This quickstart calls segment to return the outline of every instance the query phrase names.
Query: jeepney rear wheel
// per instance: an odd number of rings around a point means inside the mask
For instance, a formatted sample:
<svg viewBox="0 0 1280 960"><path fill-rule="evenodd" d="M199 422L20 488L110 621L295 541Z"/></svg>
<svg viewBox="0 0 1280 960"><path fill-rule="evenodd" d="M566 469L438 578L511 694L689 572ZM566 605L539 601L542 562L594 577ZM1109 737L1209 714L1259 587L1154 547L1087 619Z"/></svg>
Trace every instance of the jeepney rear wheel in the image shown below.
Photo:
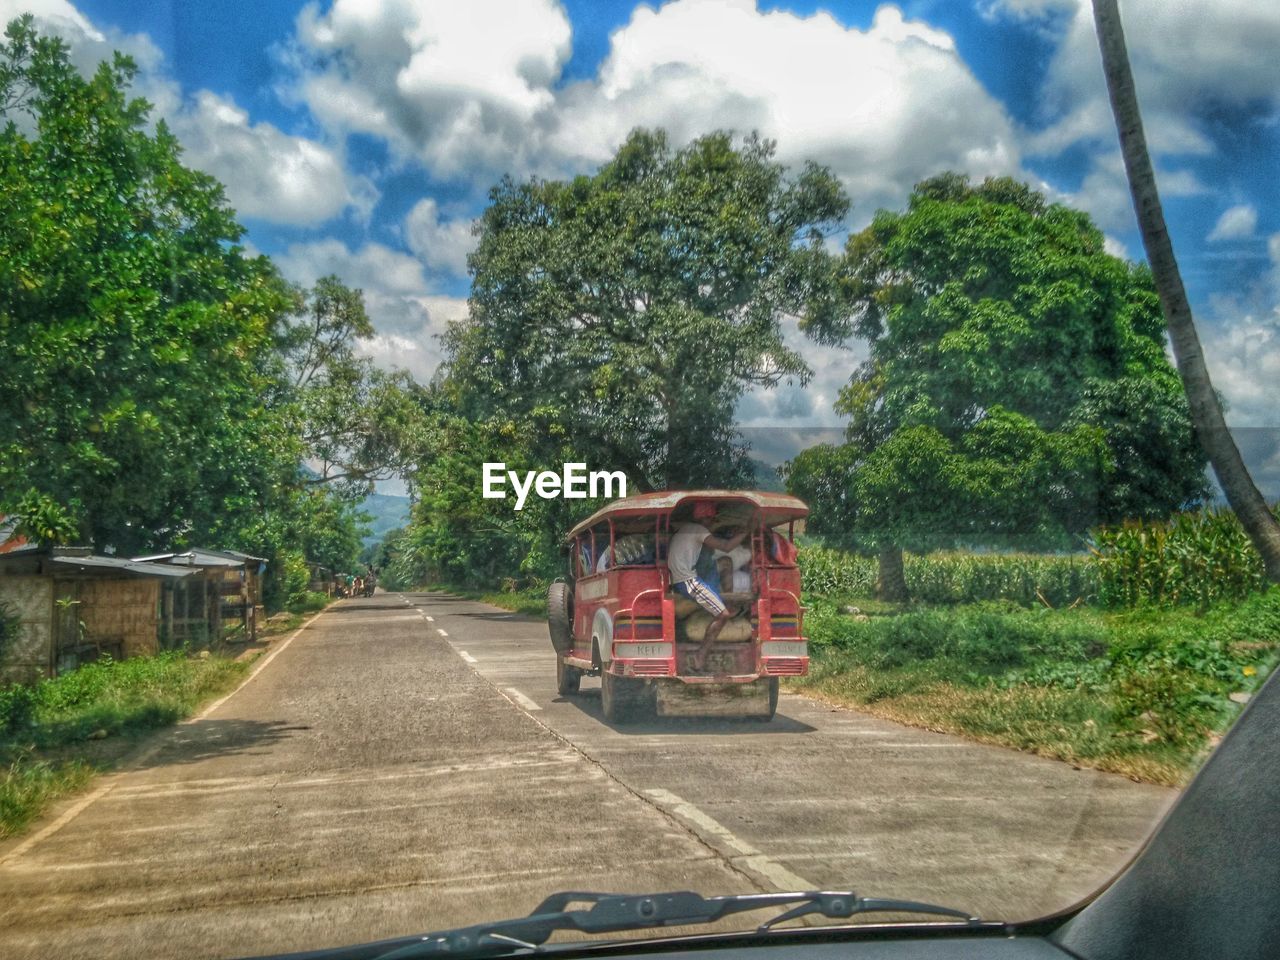
<svg viewBox="0 0 1280 960"><path fill-rule="evenodd" d="M571 607L572 595L569 585L561 581L556 581L549 585L547 598L548 626L551 642L558 656L563 656L571 650L573 645Z"/></svg>
<svg viewBox="0 0 1280 960"><path fill-rule="evenodd" d="M616 676L608 671L607 667L601 670L601 695L602 709L606 720L611 723L628 723L639 719L644 700L644 692L643 682L630 678Z"/></svg>
<svg viewBox="0 0 1280 960"><path fill-rule="evenodd" d="M579 692L582 673L581 669L566 664L563 656L557 655L557 667L556 676L558 693L562 696L568 696Z"/></svg>

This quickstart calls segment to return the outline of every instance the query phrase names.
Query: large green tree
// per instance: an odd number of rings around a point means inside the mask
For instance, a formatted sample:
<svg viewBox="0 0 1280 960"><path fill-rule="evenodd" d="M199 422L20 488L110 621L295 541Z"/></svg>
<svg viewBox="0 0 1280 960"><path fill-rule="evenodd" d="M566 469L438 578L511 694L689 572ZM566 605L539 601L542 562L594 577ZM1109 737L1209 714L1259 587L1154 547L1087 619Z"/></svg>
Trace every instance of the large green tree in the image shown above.
<svg viewBox="0 0 1280 960"><path fill-rule="evenodd" d="M22 530L37 541L83 543L125 554L192 543L238 547L298 566L306 554L330 564L353 561L359 548L356 496L398 457L401 435L413 425L410 386L402 377L380 374L353 353L358 338L371 332L360 295L328 277L306 292L286 285L268 259L248 256L238 243L243 233L216 180L182 165L180 147L161 120L150 126L149 104L128 94L135 66L119 54L86 78L74 68L61 41L36 34L29 16L10 23L0 53L0 351L5 365L0 397L0 511L19 516ZM307 459L340 463L347 486L317 483L302 465ZM272 563L273 590L286 563Z"/></svg>
<svg viewBox="0 0 1280 960"><path fill-rule="evenodd" d="M805 328L822 343L842 343L853 337L868 342L869 355L842 393L836 408L850 417L845 448L807 451L789 467L790 488L815 500L815 528L842 526L845 538L881 553L881 591L892 598L905 595L900 549L926 550L962 543L1061 549L1097 522L1164 515L1205 495L1204 459L1194 438L1178 377L1164 354L1164 328L1148 270L1105 253L1102 236L1084 213L1051 203L1023 184L1002 177L975 186L959 175L945 174L917 185L904 212L881 212L865 230L853 235L827 279L840 308L811 314Z"/></svg>
<svg viewBox="0 0 1280 960"><path fill-rule="evenodd" d="M61 41L35 34L29 17L10 23L0 54L0 104L5 122L0 138L0 343L6 371L0 385L0 499L8 510L39 499L59 506L78 540L129 551L165 544L191 530L214 527L229 501L252 502L279 482L298 452L258 397L272 389L271 353L276 320L293 300L267 261L246 256L237 243L242 234L216 180L181 165L179 146L162 121L148 131L148 104L127 94L135 67L119 54L86 79L75 70Z"/></svg>
<svg viewBox="0 0 1280 960"><path fill-rule="evenodd" d="M449 374L461 386L461 413L474 418L541 419L560 424L578 460L625 471L636 487L733 484L750 474L743 447L733 427L735 405L746 388L810 376L804 360L783 342L780 320L817 300L812 284L813 265L821 261L822 236L842 218L848 203L830 172L810 164L794 175L775 161L773 144L751 136L738 145L725 133L702 137L677 151L661 132L635 131L599 172L568 181L500 182L481 220L479 245L470 262L473 279L469 318L452 329L447 341Z"/></svg>

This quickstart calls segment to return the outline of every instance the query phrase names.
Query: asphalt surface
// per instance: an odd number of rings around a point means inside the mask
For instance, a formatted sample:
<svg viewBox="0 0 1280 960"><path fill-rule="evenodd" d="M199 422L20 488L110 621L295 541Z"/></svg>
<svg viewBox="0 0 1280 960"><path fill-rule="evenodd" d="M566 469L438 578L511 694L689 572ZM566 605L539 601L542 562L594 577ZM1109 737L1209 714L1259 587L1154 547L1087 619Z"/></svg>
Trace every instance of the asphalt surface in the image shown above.
<svg viewBox="0 0 1280 960"><path fill-rule="evenodd" d="M125 765L0 849L0 957L229 957L356 942L526 913L548 892L564 889L630 891L693 889L705 894L851 887L866 895L909 897L957 906L989 918L1027 918L1064 907L1095 889L1121 866L1174 798L1174 792L1040 758L888 723L785 693L774 722L672 719L614 729L602 721L595 679L575 697L559 698L545 624L484 605L436 594L381 594L371 599L342 601L271 651L246 684L195 719L157 736Z"/></svg>

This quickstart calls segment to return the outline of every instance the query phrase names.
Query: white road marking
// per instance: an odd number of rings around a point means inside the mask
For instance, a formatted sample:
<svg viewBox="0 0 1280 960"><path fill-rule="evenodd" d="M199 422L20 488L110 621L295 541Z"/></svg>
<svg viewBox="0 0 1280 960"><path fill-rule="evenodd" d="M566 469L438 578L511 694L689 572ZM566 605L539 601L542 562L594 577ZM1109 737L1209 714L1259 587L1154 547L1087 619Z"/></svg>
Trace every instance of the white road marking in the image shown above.
<svg viewBox="0 0 1280 960"><path fill-rule="evenodd" d="M430 622L434 622L434 618L431 616L424 614L422 615L425 616L426 620Z"/></svg>
<svg viewBox="0 0 1280 960"><path fill-rule="evenodd" d="M475 658L466 651L458 651L460 656L469 664L475 664L479 661Z"/></svg>
<svg viewBox="0 0 1280 960"><path fill-rule="evenodd" d="M442 637L449 637L448 633L444 630L440 628L436 628L438 634Z"/></svg>
<svg viewBox="0 0 1280 960"><path fill-rule="evenodd" d="M816 890L817 886L799 876L765 855L753 857L747 857L742 860L743 864L755 872L764 876L782 892L796 892Z"/></svg>
<svg viewBox="0 0 1280 960"><path fill-rule="evenodd" d="M699 832L718 841L741 856L742 865L765 877L781 891L788 892L818 889L815 885L787 869L736 835L726 827L689 802L669 791L662 789L649 789L643 792L659 805L677 817L692 825Z"/></svg>
<svg viewBox="0 0 1280 960"><path fill-rule="evenodd" d="M505 690L519 705L530 711L540 711L541 707L533 700L515 688L506 686Z"/></svg>

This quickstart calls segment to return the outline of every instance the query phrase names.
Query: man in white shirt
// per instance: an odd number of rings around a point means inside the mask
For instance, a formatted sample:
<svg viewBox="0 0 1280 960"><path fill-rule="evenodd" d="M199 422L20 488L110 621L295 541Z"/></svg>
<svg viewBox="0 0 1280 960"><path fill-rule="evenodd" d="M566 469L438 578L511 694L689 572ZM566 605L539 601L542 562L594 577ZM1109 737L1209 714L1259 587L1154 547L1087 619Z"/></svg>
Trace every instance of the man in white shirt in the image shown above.
<svg viewBox="0 0 1280 960"><path fill-rule="evenodd" d="M713 522L717 512L715 504L710 501L699 501L694 505L692 521L681 525L668 544L667 559L673 588L693 600L714 617L707 628L702 644L692 658L693 667L700 671L705 669L706 653L734 612L729 611L717 591L697 576L696 567L703 546L726 552L732 551L741 544L748 534L745 530L727 539L715 536L701 521Z"/></svg>

